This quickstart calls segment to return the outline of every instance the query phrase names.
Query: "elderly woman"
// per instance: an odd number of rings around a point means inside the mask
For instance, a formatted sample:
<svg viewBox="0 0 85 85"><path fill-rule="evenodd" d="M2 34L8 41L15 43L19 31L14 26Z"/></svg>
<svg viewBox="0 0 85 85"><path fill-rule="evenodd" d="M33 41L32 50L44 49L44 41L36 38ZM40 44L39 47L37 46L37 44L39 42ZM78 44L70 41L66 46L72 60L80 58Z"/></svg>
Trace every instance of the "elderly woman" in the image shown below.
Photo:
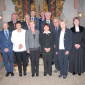
<svg viewBox="0 0 85 85"><path fill-rule="evenodd" d="M23 65L24 77L26 74L26 53L25 40L25 34L26 30L22 29L21 26L21 22L18 21L16 24L16 31L15 29L12 33L11 41L12 39L13 46L13 50L16 54L18 67L19 71L19 75L21 78L22 74L22 63L23 61Z"/></svg>
<svg viewBox="0 0 85 85"><path fill-rule="evenodd" d="M27 30L26 33L26 38L25 39L26 43L26 47L27 53L30 53L31 60L31 64L32 76L33 77L34 77L36 72L36 76L39 76L39 54L40 50L39 37L39 31L35 29L35 22L31 20L29 24L30 26L30 30Z"/></svg>
<svg viewBox="0 0 85 85"><path fill-rule="evenodd" d="M60 68L60 75L57 77L62 77L62 75L64 80L67 76L68 74L68 59L69 55L72 45L72 34L71 30L66 28L66 22L63 20L61 20L60 23L61 30L59 30L56 36L56 55L58 55L59 62Z"/></svg>
<svg viewBox="0 0 85 85"><path fill-rule="evenodd" d="M54 49L53 51L54 47L54 40L55 42L54 38L54 34L50 31L50 27L49 24L44 24L43 31L44 29L43 33L40 34L40 38L41 50L44 62L44 75L45 77L48 73L51 77L52 73L52 63L51 65L52 56L54 52L53 53Z"/></svg>

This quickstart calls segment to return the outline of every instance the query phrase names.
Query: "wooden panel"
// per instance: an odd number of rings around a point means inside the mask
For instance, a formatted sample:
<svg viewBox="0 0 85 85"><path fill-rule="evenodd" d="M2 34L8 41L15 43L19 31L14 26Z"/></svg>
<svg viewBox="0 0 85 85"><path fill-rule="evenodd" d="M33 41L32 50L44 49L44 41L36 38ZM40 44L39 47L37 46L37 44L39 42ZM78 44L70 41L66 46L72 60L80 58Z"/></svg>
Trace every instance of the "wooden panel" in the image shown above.
<svg viewBox="0 0 85 85"><path fill-rule="evenodd" d="M78 0L74 0L74 8L77 9L78 7Z"/></svg>

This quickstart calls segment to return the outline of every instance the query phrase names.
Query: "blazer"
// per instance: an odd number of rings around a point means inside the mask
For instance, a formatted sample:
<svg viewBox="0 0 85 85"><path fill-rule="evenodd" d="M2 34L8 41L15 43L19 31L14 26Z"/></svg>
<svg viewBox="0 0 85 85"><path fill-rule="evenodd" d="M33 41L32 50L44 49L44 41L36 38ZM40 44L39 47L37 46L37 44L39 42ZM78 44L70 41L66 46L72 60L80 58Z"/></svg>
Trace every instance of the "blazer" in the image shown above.
<svg viewBox="0 0 85 85"><path fill-rule="evenodd" d="M14 26L13 21L12 21L8 22L9 27L7 28L12 31L16 29Z"/></svg>
<svg viewBox="0 0 85 85"><path fill-rule="evenodd" d="M42 30L41 24L45 21L42 21L41 17L39 20L39 29L40 33L42 31L41 28Z"/></svg>
<svg viewBox="0 0 85 85"><path fill-rule="evenodd" d="M50 20L50 25L49 23L50 27L50 31L52 32L55 32L54 25L53 26L53 22L54 21ZM43 27L46 22L46 20L44 20L41 25L41 32L43 32Z"/></svg>
<svg viewBox="0 0 85 85"><path fill-rule="evenodd" d="M54 52L54 47L55 39L54 34L52 32L48 34L42 33L40 35L40 40L41 50L42 54L49 54L47 55L51 54L50 55L54 53L53 50ZM46 48L51 48L50 52L47 52L43 49Z"/></svg>
<svg viewBox="0 0 85 85"><path fill-rule="evenodd" d="M32 49L40 48L39 37L39 31L37 30L36 29L35 38L34 37L31 30L27 30L26 33L25 37L26 49L27 51L31 51L29 50Z"/></svg>
<svg viewBox="0 0 85 85"><path fill-rule="evenodd" d="M28 27L26 21L24 22L22 22L22 29L28 30Z"/></svg>
<svg viewBox="0 0 85 85"><path fill-rule="evenodd" d="M57 31L55 30L54 37L55 35L55 46L56 44L56 36L59 31L60 29L61 31L61 27L59 25ZM55 25L54 28L55 29Z"/></svg>
<svg viewBox="0 0 85 85"><path fill-rule="evenodd" d="M36 24L36 27L35 27L38 31L39 29L39 19L35 17L34 16L34 20Z"/></svg>
<svg viewBox="0 0 85 85"><path fill-rule="evenodd" d="M64 46L66 51L70 51L72 47L73 37L72 39L72 34L71 30L66 28L64 36ZM59 50L59 42L61 30L60 29L56 35L56 52L60 51Z"/></svg>
<svg viewBox="0 0 85 85"><path fill-rule="evenodd" d="M10 50L8 51L12 51L13 45L11 41L11 37L12 33L13 32L9 31L9 38L7 39L4 33L4 30L0 32L0 44L1 52L4 53L4 49L7 48Z"/></svg>

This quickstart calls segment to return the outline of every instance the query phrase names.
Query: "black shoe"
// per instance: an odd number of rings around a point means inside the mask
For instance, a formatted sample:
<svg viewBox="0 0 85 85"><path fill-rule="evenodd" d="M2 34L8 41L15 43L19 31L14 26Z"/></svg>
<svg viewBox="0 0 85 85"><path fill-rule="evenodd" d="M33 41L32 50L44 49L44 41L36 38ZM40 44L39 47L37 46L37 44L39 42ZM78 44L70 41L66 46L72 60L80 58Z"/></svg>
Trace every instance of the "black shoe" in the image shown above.
<svg viewBox="0 0 85 85"><path fill-rule="evenodd" d="M5 76L8 77L10 73L11 72L7 72Z"/></svg>
<svg viewBox="0 0 85 85"><path fill-rule="evenodd" d="M61 73L58 77L62 77Z"/></svg>
<svg viewBox="0 0 85 85"><path fill-rule="evenodd" d="M54 62L51 62L52 65L54 65Z"/></svg>
<svg viewBox="0 0 85 85"><path fill-rule="evenodd" d="M52 76L52 74L49 74L49 76Z"/></svg>
<svg viewBox="0 0 85 85"><path fill-rule="evenodd" d="M22 77L22 74L19 74L20 77Z"/></svg>
<svg viewBox="0 0 85 85"><path fill-rule="evenodd" d="M36 75L32 74L32 78L33 77Z"/></svg>
<svg viewBox="0 0 85 85"><path fill-rule="evenodd" d="M67 78L66 74L64 77L63 75L63 79L66 79Z"/></svg>
<svg viewBox="0 0 85 85"><path fill-rule="evenodd" d="M24 73L24 77L25 76L28 74Z"/></svg>
<svg viewBox="0 0 85 85"><path fill-rule="evenodd" d="M44 74L44 76L47 76L47 74Z"/></svg>
<svg viewBox="0 0 85 85"><path fill-rule="evenodd" d="M73 75L75 75L75 72L73 72Z"/></svg>
<svg viewBox="0 0 85 85"><path fill-rule="evenodd" d="M14 76L14 74L15 73L11 72L11 76Z"/></svg>
<svg viewBox="0 0 85 85"><path fill-rule="evenodd" d="M39 76L39 74L36 74L36 76Z"/></svg>
<svg viewBox="0 0 85 85"><path fill-rule="evenodd" d="M78 73L79 76L81 76L81 73Z"/></svg>

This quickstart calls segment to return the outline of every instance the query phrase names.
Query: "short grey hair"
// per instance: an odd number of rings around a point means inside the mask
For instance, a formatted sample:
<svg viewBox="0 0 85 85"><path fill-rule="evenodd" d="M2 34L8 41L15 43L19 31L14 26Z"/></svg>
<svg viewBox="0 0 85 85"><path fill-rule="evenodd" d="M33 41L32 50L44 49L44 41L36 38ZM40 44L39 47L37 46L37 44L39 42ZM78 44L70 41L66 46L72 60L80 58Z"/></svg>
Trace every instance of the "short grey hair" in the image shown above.
<svg viewBox="0 0 85 85"><path fill-rule="evenodd" d="M45 12L45 17L47 13L49 13L51 17L51 12Z"/></svg>
<svg viewBox="0 0 85 85"><path fill-rule="evenodd" d="M54 17L53 20L56 19L59 21L61 21L57 18L59 17Z"/></svg>

